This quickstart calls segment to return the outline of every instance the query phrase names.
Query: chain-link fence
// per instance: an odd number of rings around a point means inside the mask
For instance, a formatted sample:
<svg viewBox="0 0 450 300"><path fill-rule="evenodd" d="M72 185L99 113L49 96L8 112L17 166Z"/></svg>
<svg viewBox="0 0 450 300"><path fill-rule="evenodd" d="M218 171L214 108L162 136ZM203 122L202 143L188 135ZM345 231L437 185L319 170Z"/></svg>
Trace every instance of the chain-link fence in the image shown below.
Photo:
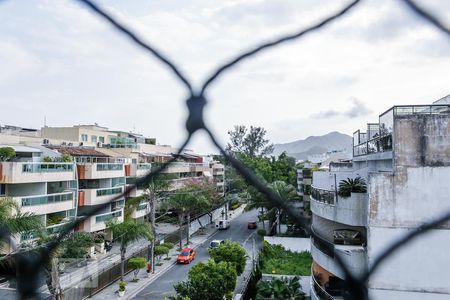
<svg viewBox="0 0 450 300"><path fill-rule="evenodd" d="M244 61L283 43L292 42L300 39L304 36L315 32L338 20L351 11L356 10L362 1L358 0L352 1L335 13L319 21L313 25L295 33L258 46L220 66L206 79L200 89L195 89L185 75L161 52L152 45L146 42L131 30L122 24L106 11L90 0L74 0L83 4L86 8L112 26L118 33L122 34L132 42L155 57L171 71L189 93L186 103L189 113L186 122L186 137L179 149L177 154L181 154L195 133L201 130L205 131L214 145L228 160L235 169L251 184L267 197L277 206L281 208L299 225L309 231L309 220L304 218L296 209L291 209L274 191L259 180L257 176L237 159L229 155L217 141L213 133L205 122L203 115L204 108L208 101L206 93L211 87L223 74ZM76 220L72 226L67 228L56 237L48 244L35 251L20 251L3 257L0 264L1 274L17 279L19 295L23 299L34 299L39 298L37 291L41 282L36 274L40 274L43 268L48 264L52 254L58 245L70 232L88 218L98 213L111 203L107 203L89 212L90 214ZM349 292L347 298L352 299L367 299L367 283L369 278L380 266L384 261L396 251L427 231L437 227L450 219L450 212L432 222L423 225L403 236L397 242L386 249L374 260L367 272L360 276L354 276L338 256L334 256L346 277L345 284ZM416 14L426 20L439 31L450 37L450 30L444 23L411 0L398 0ZM142 185L148 183L176 159L175 158L137 181L136 185ZM0 228L0 235L5 242L12 242L7 228ZM119 199L136 187L129 187L124 193L114 198L111 202ZM111 278L98 278L97 283L110 282ZM117 276L117 270L111 272L110 276ZM328 247L326 243L322 247Z"/></svg>

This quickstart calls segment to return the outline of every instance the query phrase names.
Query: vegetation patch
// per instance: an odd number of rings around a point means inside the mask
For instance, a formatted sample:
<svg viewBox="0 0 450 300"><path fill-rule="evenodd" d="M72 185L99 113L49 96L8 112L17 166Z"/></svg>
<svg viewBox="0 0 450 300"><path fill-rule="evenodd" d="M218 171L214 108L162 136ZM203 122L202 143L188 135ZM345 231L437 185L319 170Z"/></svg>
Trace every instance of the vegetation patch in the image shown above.
<svg viewBox="0 0 450 300"><path fill-rule="evenodd" d="M310 252L306 251L298 253L287 250L282 245L271 245L264 240L262 249L259 256L259 267L262 273L271 274L288 275L311 276L311 271L312 257Z"/></svg>

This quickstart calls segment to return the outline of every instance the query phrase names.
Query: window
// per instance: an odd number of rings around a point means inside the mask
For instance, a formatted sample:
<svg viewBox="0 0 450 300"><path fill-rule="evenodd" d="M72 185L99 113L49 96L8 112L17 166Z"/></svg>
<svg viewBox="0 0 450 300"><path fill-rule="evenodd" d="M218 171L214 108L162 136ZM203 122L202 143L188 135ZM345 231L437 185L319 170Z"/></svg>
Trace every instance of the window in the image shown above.
<svg viewBox="0 0 450 300"><path fill-rule="evenodd" d="M105 141L105 140L103 136L99 136L99 142L104 143Z"/></svg>
<svg viewBox="0 0 450 300"><path fill-rule="evenodd" d="M88 141L88 135L86 134L81 134L81 141Z"/></svg>
<svg viewBox="0 0 450 300"><path fill-rule="evenodd" d="M6 191L4 190L6 190L6 186L4 184L0 184L0 195L5 195Z"/></svg>
<svg viewBox="0 0 450 300"><path fill-rule="evenodd" d="M96 143L97 141L97 136L93 135L92 137L91 135L91 142Z"/></svg>

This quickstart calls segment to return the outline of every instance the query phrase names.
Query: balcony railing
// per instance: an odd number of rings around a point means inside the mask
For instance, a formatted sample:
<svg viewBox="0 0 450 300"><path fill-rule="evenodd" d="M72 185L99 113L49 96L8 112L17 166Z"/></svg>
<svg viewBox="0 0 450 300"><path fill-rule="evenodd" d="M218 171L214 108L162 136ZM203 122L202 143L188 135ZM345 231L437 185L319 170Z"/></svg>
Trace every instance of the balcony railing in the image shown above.
<svg viewBox="0 0 450 300"><path fill-rule="evenodd" d="M312 230L311 241L315 247L328 256L332 258L334 258L335 251L334 250L334 245L333 243L328 241L324 238L320 237L319 235L315 233L313 229L311 228Z"/></svg>
<svg viewBox="0 0 450 300"><path fill-rule="evenodd" d="M111 195L115 194L119 194L123 191L121 187L117 187L119 188L112 188L98 189L96 192L97 197Z"/></svg>
<svg viewBox="0 0 450 300"><path fill-rule="evenodd" d="M313 291L318 298L318 299L323 300L334 300L335 298L328 293L317 281L314 275L313 269L311 265L311 275L312 273L311 279L313 286Z"/></svg>
<svg viewBox="0 0 450 300"><path fill-rule="evenodd" d="M140 163L138 164L137 165L137 169L140 170L151 170L152 166L150 163Z"/></svg>
<svg viewBox="0 0 450 300"><path fill-rule="evenodd" d="M47 204L52 203L68 201L72 201L73 199L73 192L66 192L64 193L50 194L48 195L38 196L22 197L22 206L31 206Z"/></svg>
<svg viewBox="0 0 450 300"><path fill-rule="evenodd" d="M110 220L114 218L118 218L122 216L122 212L121 210L119 211L110 212L108 213L96 216L96 223L100 223L103 222Z"/></svg>
<svg viewBox="0 0 450 300"><path fill-rule="evenodd" d="M123 164L119 163L101 163L97 164L97 171L119 171L123 170L124 166Z"/></svg>
<svg viewBox="0 0 450 300"><path fill-rule="evenodd" d="M390 151L392 150L392 134L388 134L390 135L382 136L378 136L368 141L358 145L353 146L353 156L362 156L364 155Z"/></svg>
<svg viewBox="0 0 450 300"><path fill-rule="evenodd" d="M147 203L143 203L139 204L139 205L136 210L138 211L145 210L147 209L148 205Z"/></svg>
<svg viewBox="0 0 450 300"><path fill-rule="evenodd" d="M319 188L312 187L311 190L311 196L317 201L329 204L334 205L335 201L335 191L331 191L322 189L317 189Z"/></svg>
<svg viewBox="0 0 450 300"><path fill-rule="evenodd" d="M56 172L72 172L74 169L74 164L70 163L24 163L22 166L22 172L27 173L37 173Z"/></svg>

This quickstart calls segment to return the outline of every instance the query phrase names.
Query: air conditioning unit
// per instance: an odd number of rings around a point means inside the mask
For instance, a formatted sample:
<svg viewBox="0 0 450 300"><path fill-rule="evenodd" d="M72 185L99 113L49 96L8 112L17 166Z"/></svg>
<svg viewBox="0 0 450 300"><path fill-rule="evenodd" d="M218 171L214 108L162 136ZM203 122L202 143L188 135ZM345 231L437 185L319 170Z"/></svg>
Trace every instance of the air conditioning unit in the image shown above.
<svg viewBox="0 0 450 300"><path fill-rule="evenodd" d="M48 139L44 139L43 142L44 145L48 145L49 144L49 140Z"/></svg>
<svg viewBox="0 0 450 300"><path fill-rule="evenodd" d="M101 148L102 146L103 148L103 143L101 142L97 142L97 147Z"/></svg>

